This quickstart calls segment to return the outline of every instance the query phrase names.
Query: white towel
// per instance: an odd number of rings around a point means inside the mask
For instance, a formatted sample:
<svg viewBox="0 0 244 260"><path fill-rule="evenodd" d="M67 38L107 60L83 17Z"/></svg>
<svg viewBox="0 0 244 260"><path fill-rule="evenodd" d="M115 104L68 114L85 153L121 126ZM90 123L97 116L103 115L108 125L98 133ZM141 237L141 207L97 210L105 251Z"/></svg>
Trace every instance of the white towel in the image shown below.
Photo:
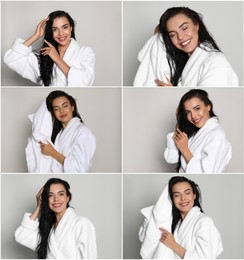
<svg viewBox="0 0 244 260"><path fill-rule="evenodd" d="M50 143L53 145L51 141L52 129L52 120L51 113L47 110L46 103L47 102L43 102L36 112L36 113L28 116L32 123L32 134L27 143L26 150L25 148L26 154L26 158L27 162L28 172L35 173L41 173L39 172L45 173L50 172L50 168L52 163L52 157L43 155L41 151L39 142Z"/></svg>
<svg viewBox="0 0 244 260"><path fill-rule="evenodd" d="M159 33L156 33L148 40L144 46L140 51L138 55L138 60L141 61L135 77L133 85L135 86L148 86L150 87L157 86L154 80L158 79L162 81L167 82L167 78L170 79L170 70L166 56L166 53L162 37Z"/></svg>

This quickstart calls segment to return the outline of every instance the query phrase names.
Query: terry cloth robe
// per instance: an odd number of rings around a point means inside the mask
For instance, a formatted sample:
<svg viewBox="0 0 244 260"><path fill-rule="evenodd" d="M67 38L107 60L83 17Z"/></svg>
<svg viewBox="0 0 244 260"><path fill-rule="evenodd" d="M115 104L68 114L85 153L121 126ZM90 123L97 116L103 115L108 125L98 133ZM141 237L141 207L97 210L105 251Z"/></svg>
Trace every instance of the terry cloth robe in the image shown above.
<svg viewBox="0 0 244 260"><path fill-rule="evenodd" d="M223 250L221 237L211 218L207 216L200 211L199 207L195 206L188 213L182 223L178 223L173 234L176 242L186 249L184 259L215 259ZM144 223L139 232L139 238L142 243L141 252L140 252L143 259L180 259L180 257L169 248L163 244L160 240L162 234L159 228L162 227L169 231L172 223L172 204L170 204L168 190L168 185L167 185L160 197L155 206L151 206L151 211L146 208L141 211L145 218Z"/></svg>
<svg viewBox="0 0 244 260"><path fill-rule="evenodd" d="M232 67L225 57L223 53L211 50L202 43L193 53L187 62L181 76L181 80L177 86L203 86L207 87L212 86L218 87L229 86L239 86L238 78ZM164 82L168 82L159 77L164 74L170 79L169 72L170 71L166 56L164 44L161 37L152 36L139 53L138 58L141 63L137 72L134 85L141 86L156 86L154 80L158 78ZM143 55L144 59L141 59L141 52Z"/></svg>
<svg viewBox="0 0 244 260"><path fill-rule="evenodd" d="M52 144L51 139L52 130L53 126L51 117L51 113L47 110L45 101L43 103L34 115L32 123L32 135L28 140L26 151L26 157L28 169L28 172L35 173L48 173L52 172L56 173L60 172L69 173L83 173L88 171L91 166L93 157L96 147L96 141L94 136L87 126L80 122L80 119L76 117L72 118L66 127L62 130L61 130L57 136L54 144ZM45 143L49 142L57 151L65 156L64 165L62 165L52 157L43 155L40 148L40 141Z"/></svg>
<svg viewBox="0 0 244 260"><path fill-rule="evenodd" d="M95 55L93 51L90 47L79 46L76 40L72 39L71 40L70 44L65 53L63 59L70 67L67 78L54 62L53 69L53 77L52 81L51 86L90 86L93 84L95 75ZM44 84L40 80L40 73L38 57L36 57L40 54L36 54L32 52L32 46L28 47L23 44L24 40L17 38L13 44L11 49L7 50L4 56L4 61L7 66L11 69L15 71L23 77L28 79L35 83Z"/></svg>
<svg viewBox="0 0 244 260"><path fill-rule="evenodd" d="M183 156L180 157L181 161L181 167L179 172L184 173L222 173L229 162L232 156L232 151L230 143L227 139L224 131L219 124L217 117L212 117L207 121L203 127L199 129L197 133L188 140L188 145L189 149L193 155L191 159L187 164ZM179 158L179 151L172 137L174 133L169 133L167 136L167 146L165 150L164 155L165 160L169 163L177 163Z"/></svg>
<svg viewBox="0 0 244 260"><path fill-rule="evenodd" d="M83 173L88 171L91 166L92 160L96 147L96 143L94 135L91 132L88 127L81 123L79 118L75 117L70 120L68 124L64 129L60 131L56 138L54 145L55 149L65 156L64 165L61 165L58 161L54 160L52 166L51 171L55 173L56 172L73 173Z"/></svg>
<svg viewBox="0 0 244 260"><path fill-rule="evenodd" d="M78 216L72 208L68 208L61 219L56 229L52 228L50 232L49 239L49 247L46 259L96 259L97 257L96 235L94 226L90 220L84 217ZM31 250L36 251L39 241L39 223L38 219L35 221L30 219L30 213L25 213L20 227L18 227L15 233L15 240L20 244L31 249Z"/></svg>

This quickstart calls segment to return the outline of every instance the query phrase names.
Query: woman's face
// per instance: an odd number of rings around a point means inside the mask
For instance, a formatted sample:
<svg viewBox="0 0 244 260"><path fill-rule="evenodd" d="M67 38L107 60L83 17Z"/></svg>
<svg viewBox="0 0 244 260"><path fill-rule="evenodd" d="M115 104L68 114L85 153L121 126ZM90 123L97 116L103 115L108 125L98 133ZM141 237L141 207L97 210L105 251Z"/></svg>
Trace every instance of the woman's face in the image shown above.
<svg viewBox="0 0 244 260"><path fill-rule="evenodd" d="M177 14L169 19L166 23L166 28L168 32L170 38L174 46L180 50L186 53L190 56L194 51L197 47L199 42L199 38L198 34L199 28L199 24L195 25L191 19L187 16L183 14Z"/></svg>
<svg viewBox="0 0 244 260"><path fill-rule="evenodd" d="M173 202L175 206L180 212L183 219L192 208L194 205L194 201L196 197L196 196L193 192L191 185L187 182L178 182L180 183L176 183L172 188L173 196Z"/></svg>
<svg viewBox="0 0 244 260"><path fill-rule="evenodd" d="M67 208L67 203L69 202L69 198L67 195L65 187L61 184L57 183L59 184L52 184L50 185L49 196L49 208L56 214L54 215L58 215L61 217L65 212Z"/></svg>
<svg viewBox="0 0 244 260"><path fill-rule="evenodd" d="M56 119L62 123L63 127L66 127L69 122L73 117L74 106L71 106L70 101L64 96L60 96L62 97L55 98L52 103L54 115Z"/></svg>
<svg viewBox="0 0 244 260"><path fill-rule="evenodd" d="M73 28L70 25L69 20L65 17L59 17L55 18L52 25L53 39L61 46L68 46L70 42L71 34Z"/></svg>
<svg viewBox="0 0 244 260"><path fill-rule="evenodd" d="M196 97L195 97L185 101L184 105L185 111L188 121L194 125L198 128L200 128L205 125L205 124L207 121L211 116L210 115L211 105L207 105L207 107L204 102L200 99Z"/></svg>

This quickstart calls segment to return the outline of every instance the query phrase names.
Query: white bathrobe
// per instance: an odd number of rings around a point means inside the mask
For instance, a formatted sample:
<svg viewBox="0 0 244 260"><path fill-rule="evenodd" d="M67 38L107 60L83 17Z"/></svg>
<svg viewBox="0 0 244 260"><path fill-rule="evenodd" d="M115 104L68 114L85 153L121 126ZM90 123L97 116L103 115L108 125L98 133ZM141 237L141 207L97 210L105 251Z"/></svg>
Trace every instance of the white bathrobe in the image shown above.
<svg viewBox="0 0 244 260"><path fill-rule="evenodd" d="M96 259L97 257L96 235L94 226L90 220L84 217L78 216L72 208L68 208L59 223L55 230L52 227L49 237L49 248L46 259ZM38 219L35 221L30 219L30 213L25 213L20 227L16 230L15 235L15 240L22 245L27 247L32 250L36 251L39 241L39 223Z"/></svg>
<svg viewBox="0 0 244 260"><path fill-rule="evenodd" d="M90 47L79 46L77 42L72 38L70 44L65 53L63 59L70 67L67 78L54 62L53 69L53 78L51 86L90 86L93 84L95 75L95 55L93 51ZM32 52L32 46L28 47L23 44L24 40L17 38L13 44L11 49L7 50L4 56L4 61L9 68L15 71L23 77L28 79L35 83L42 84L40 81L40 72L38 59L36 55Z"/></svg>
<svg viewBox="0 0 244 260"><path fill-rule="evenodd" d="M199 207L195 206L188 213L182 223L178 223L174 232L175 241L183 247L186 251L183 259L215 259L223 250L221 237L211 218L207 216L200 211ZM143 259L180 259L180 257L169 248L163 244L160 240L162 234L159 228L161 227L171 232L172 214L172 204L169 197L168 190L168 185L167 185L156 204L150 207L142 209L142 213L145 217L143 226L141 226L139 233L139 239L142 243L141 251L140 252Z"/></svg>
<svg viewBox="0 0 244 260"><path fill-rule="evenodd" d="M238 86L239 84L237 75L223 53L214 51L201 44L193 53L187 62L181 76L181 80L177 86L213 86L217 87L230 86ZM166 50L162 38L157 34L152 36L139 53L138 56L140 63L134 82L133 86L145 86L154 87L156 86L155 79L158 79L167 82L164 78L166 77L170 80L170 71L166 56Z"/></svg>
<svg viewBox="0 0 244 260"><path fill-rule="evenodd" d="M207 121L203 127L199 129L197 133L188 140L188 147L191 152L193 156L187 164L183 156L180 157L181 161L181 167L179 172L184 173L222 173L229 162L232 156L232 151L230 143L227 139L224 131L219 124L217 117L212 117ZM179 158L179 151L174 142L173 137L174 132L167 134L167 146L165 149L164 156L165 160L169 163L177 163Z"/></svg>
<svg viewBox="0 0 244 260"><path fill-rule="evenodd" d="M44 101L35 114L30 116L32 120L32 135L29 139L25 150L28 170L28 172L35 173L48 173L52 172L57 173L63 172L64 173L83 173L88 171L92 163L92 158L95 152L96 146L96 141L94 136L88 127L81 123L79 118L77 117L72 118L64 129L60 131L53 145L51 141L52 125L51 113L47 109ZM61 164L52 157L43 155L41 151L39 142L51 143L58 152L65 156L64 165Z"/></svg>

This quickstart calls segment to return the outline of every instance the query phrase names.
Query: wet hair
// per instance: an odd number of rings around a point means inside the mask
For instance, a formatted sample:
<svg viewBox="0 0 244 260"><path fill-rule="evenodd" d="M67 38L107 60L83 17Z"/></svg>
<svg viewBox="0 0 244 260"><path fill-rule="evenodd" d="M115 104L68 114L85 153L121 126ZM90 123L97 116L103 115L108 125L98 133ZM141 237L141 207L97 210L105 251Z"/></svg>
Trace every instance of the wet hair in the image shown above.
<svg viewBox="0 0 244 260"><path fill-rule="evenodd" d="M198 33L199 37L199 45L202 43L213 51L220 51L220 50L215 41L208 31L202 19L202 15L201 15L187 7L173 7L166 10L164 14L161 16L160 21L159 28L163 38L166 50L168 63L170 68L171 82L173 86L177 86L180 81L181 75L186 64L189 58L188 54L180 50L174 46L172 42L166 27L167 21L174 16L179 14L183 14L192 20L195 25L199 25L199 29Z"/></svg>
<svg viewBox="0 0 244 260"><path fill-rule="evenodd" d="M62 123L58 120L56 118L54 114L53 105L54 98L55 99L61 97L66 97L69 101L71 105L72 106L74 107L73 116L73 117L77 117L79 118L81 123L83 123L83 121L78 111L77 105L75 99L70 95L63 91L58 90L54 91L53 91L47 96L46 101L46 105L49 112L50 110L53 120L53 128L52 135L51 139L54 144L56 137L60 131L63 127Z"/></svg>
<svg viewBox="0 0 244 260"><path fill-rule="evenodd" d="M177 113L177 125L179 129L187 134L188 138L192 137L192 136L198 132L199 128L194 125L187 119L187 115L185 111L185 107L184 105L186 101L191 99L193 98L197 98L201 100L205 105L206 106L210 105L210 109L209 113L210 117L212 117L216 116L213 110L213 104L211 100L209 99L208 94L205 90L199 89L193 89L184 94L179 103ZM180 158L180 156L179 157L178 166L177 165L177 170L179 170L181 165ZM181 154L179 150L179 155Z"/></svg>
<svg viewBox="0 0 244 260"><path fill-rule="evenodd" d="M40 235L39 243L37 249L37 255L39 259L44 259L46 258L49 247L49 238L50 232L52 228L56 221L56 217L54 211L53 213L49 207L49 196L50 186L53 184L62 184L64 187L66 191L67 196L69 197L69 201L67 204L67 208L69 207L69 203L72 199L72 195L70 191L70 185L65 181L61 179L55 178L50 178L46 183L43 188L43 191L41 195L41 207L39 223L39 237Z"/></svg>
<svg viewBox="0 0 244 260"><path fill-rule="evenodd" d="M194 205L192 206L197 206L199 207L201 212L203 212L201 205L201 192L199 186L193 181L182 176L174 176L176 177L172 177L169 181L169 185L168 187L169 191L169 195L172 202L172 216L173 216L171 228L171 233L173 234L175 230L177 224L182 218L180 212L176 207L173 202L173 186L178 183L186 182L190 184L191 187L193 192L196 197L194 201Z"/></svg>
<svg viewBox="0 0 244 260"><path fill-rule="evenodd" d="M55 11L51 13L48 15L49 19L46 24L45 28L44 39L51 43L56 49L59 54L58 46L57 42L53 39L53 32L52 27L54 19L58 18L63 17L67 18L71 27L72 27L71 38L77 39L75 37L75 23L74 21L68 13L64 11ZM40 78L45 86L47 86L51 85L53 76L53 66L54 62L53 61L49 56L50 55L43 56L45 55L40 55L39 63L40 69ZM49 46L44 42L42 48L47 47Z"/></svg>

